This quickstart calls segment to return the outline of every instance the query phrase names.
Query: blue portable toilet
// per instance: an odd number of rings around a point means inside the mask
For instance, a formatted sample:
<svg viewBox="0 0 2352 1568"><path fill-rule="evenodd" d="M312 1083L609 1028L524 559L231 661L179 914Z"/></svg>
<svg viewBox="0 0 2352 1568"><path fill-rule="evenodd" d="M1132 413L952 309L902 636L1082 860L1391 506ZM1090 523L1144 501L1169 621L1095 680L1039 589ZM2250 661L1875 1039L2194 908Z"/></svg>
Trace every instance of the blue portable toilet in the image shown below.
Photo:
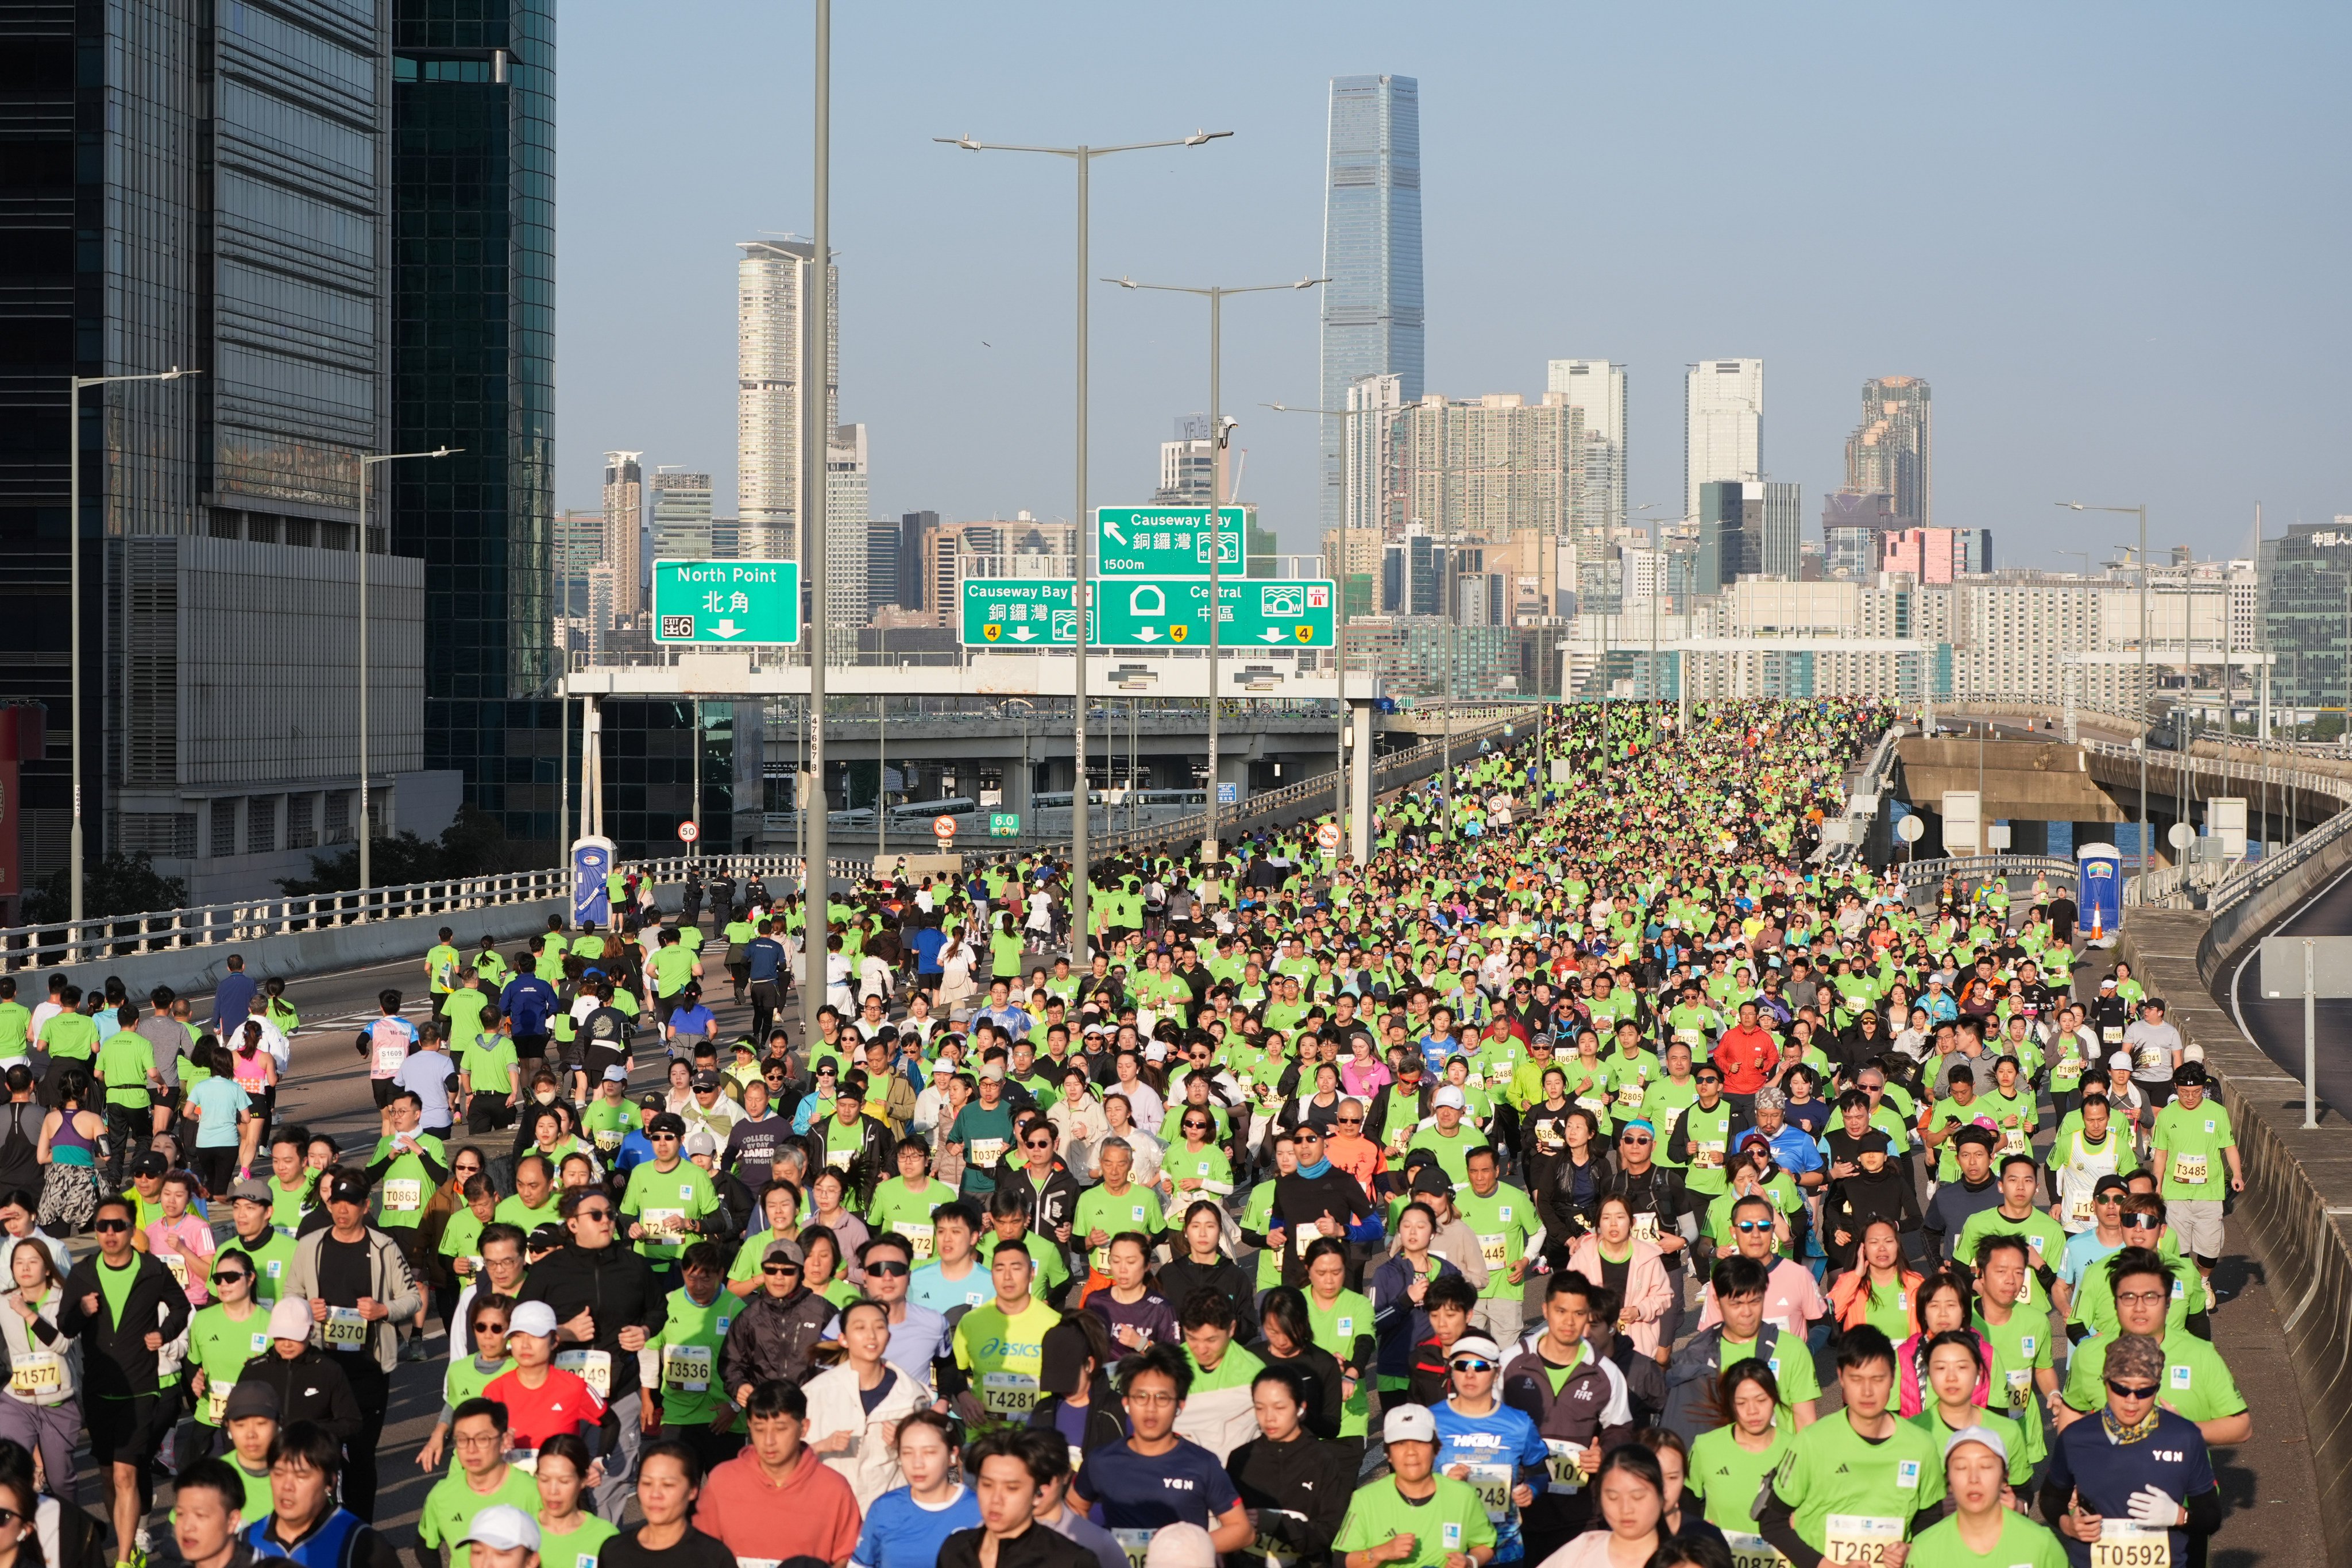
<svg viewBox="0 0 2352 1568"><path fill-rule="evenodd" d="M2079 927L2088 940L2091 932L2101 932L2100 946L2112 942L2122 922L2123 893L2123 854L2116 847L2105 843L2092 843L2077 847Z"/></svg>

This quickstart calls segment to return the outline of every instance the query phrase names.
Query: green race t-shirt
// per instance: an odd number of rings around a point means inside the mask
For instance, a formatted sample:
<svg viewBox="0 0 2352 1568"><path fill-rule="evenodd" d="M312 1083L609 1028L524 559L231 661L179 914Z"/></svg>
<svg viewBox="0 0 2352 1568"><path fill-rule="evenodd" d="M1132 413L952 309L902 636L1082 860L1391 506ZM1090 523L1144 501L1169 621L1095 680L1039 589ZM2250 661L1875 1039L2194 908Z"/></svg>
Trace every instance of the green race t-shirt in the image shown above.
<svg viewBox="0 0 2352 1568"><path fill-rule="evenodd" d="M2160 1403L2187 1419L2200 1423L2242 1414L2248 1407L2222 1358L2210 1344L2182 1330L2169 1330L2163 1339L2167 1363ZM2104 1384L2105 1343L2100 1336L2084 1339L2074 1347L2063 1388L2064 1402L2075 1411L2094 1415L2107 1404Z"/></svg>
<svg viewBox="0 0 2352 1568"><path fill-rule="evenodd" d="M2234 1133L2226 1110L2208 1095L2193 1111L2175 1100L2158 1113L2150 1137L2151 1150L2160 1152L2160 1195L2168 1203L2186 1201L2220 1201L2228 1190L2228 1169L2221 1152L2235 1145Z"/></svg>
<svg viewBox="0 0 2352 1568"><path fill-rule="evenodd" d="M597 1568L602 1545L618 1534L614 1526L595 1516L583 1512L577 1516L577 1527L567 1534L555 1534L542 1530L539 1556L543 1568Z"/></svg>
<svg viewBox="0 0 2352 1568"><path fill-rule="evenodd" d="M1794 1531L1806 1543L1838 1562L1862 1561L1868 1553L1839 1553L1831 1542L1864 1543L1908 1539L1913 1515L1940 1501L1944 1494L1944 1470L1939 1448L1924 1430L1897 1419L1888 1438L1874 1442L1857 1434L1843 1411L1798 1432L1773 1481L1775 1493L1792 1509Z"/></svg>
<svg viewBox="0 0 2352 1568"><path fill-rule="evenodd" d="M997 1421L1022 1426L1037 1402L1044 1333L1061 1321L1062 1314L1034 1294L1021 1312L1008 1316L993 1298L965 1314L953 1332L953 1352L958 1364L965 1370L984 1410Z"/></svg>
<svg viewBox="0 0 2352 1568"><path fill-rule="evenodd" d="M386 1230L415 1228L422 1223L424 1209L436 1185L419 1153L427 1154L446 1171L448 1163L440 1139L420 1132L404 1135L413 1147L393 1158L395 1138L379 1138L371 1163L391 1160L376 1189L381 1200L376 1224Z"/></svg>
<svg viewBox="0 0 2352 1568"><path fill-rule="evenodd" d="M106 1085L106 1103L137 1109L147 1109L152 1103L148 1079L156 1069L152 1046L143 1037L126 1027L118 1031L98 1048L97 1071Z"/></svg>
<svg viewBox="0 0 2352 1568"><path fill-rule="evenodd" d="M454 1471L436 1483L425 1499L417 1526L419 1542L432 1552L446 1545L450 1553L450 1568L470 1568L470 1547L463 1542L477 1513L494 1505L516 1506L535 1520L541 1505L534 1478L515 1466L503 1466L505 1473L497 1488L488 1493L477 1492L463 1471Z"/></svg>
<svg viewBox="0 0 2352 1568"><path fill-rule="evenodd" d="M699 1304L682 1288L669 1295L665 1329L647 1344L658 1360L663 1421L667 1426L697 1426L709 1424L724 1394L718 1387L719 1354L731 1322L743 1308L742 1300L722 1289L709 1305Z"/></svg>
<svg viewBox="0 0 2352 1568"><path fill-rule="evenodd" d="M1701 1433L1689 1450L1685 1489L1704 1500L1704 1516L1724 1531L1755 1533L1752 1511L1766 1479L1775 1472L1790 1450L1791 1423L1777 1420L1766 1449L1753 1452L1740 1447L1729 1425Z"/></svg>
<svg viewBox="0 0 2352 1568"><path fill-rule="evenodd" d="M1920 1533L1906 1556L1906 1568L1981 1568L1987 1564L2000 1564L2010 1568L2066 1568L2069 1560L2060 1539L2047 1528L2006 1507L2000 1510L2001 1532L1994 1550L1989 1554L1972 1552L1959 1535L1957 1518L1945 1518Z"/></svg>
<svg viewBox="0 0 2352 1568"><path fill-rule="evenodd" d="M1333 1553L1341 1555L1382 1545L1400 1535L1412 1537L1412 1552L1394 1561L1403 1568L1441 1568L1450 1555L1495 1545L1497 1537L1477 1489L1445 1476L1433 1476L1436 1490L1431 1498L1416 1505L1398 1492L1394 1476L1386 1476L1356 1490L1333 1543Z"/></svg>
<svg viewBox="0 0 2352 1568"><path fill-rule="evenodd" d="M251 1309L241 1321L230 1320L225 1306L216 1304L198 1310L192 1318L188 1331L189 1356L205 1374L206 1393L195 1402L195 1419L205 1426L219 1426L227 1397L247 1361L268 1349L268 1311L263 1308Z"/></svg>

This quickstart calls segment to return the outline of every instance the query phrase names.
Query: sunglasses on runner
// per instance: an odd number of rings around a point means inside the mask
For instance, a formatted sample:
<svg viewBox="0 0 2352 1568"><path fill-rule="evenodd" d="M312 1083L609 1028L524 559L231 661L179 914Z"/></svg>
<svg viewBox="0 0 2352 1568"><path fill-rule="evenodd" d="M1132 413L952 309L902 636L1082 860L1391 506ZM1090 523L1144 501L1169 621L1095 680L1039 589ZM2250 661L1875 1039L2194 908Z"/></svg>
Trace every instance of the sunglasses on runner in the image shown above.
<svg viewBox="0 0 2352 1568"><path fill-rule="evenodd" d="M780 1260L762 1264L762 1273L768 1275L799 1275L802 1271L800 1265Z"/></svg>
<svg viewBox="0 0 2352 1568"><path fill-rule="evenodd" d="M2106 1388L2117 1397L2138 1400L2152 1400L2161 1392L2158 1385L2141 1385L2126 1384L2111 1379L2105 1380Z"/></svg>
<svg viewBox="0 0 2352 1568"><path fill-rule="evenodd" d="M1321 1134L1303 1125L1294 1132L1294 1142L1321 1142Z"/></svg>
<svg viewBox="0 0 2352 1568"><path fill-rule="evenodd" d="M1621 1135L1620 1142L1624 1143L1646 1145L1654 1142L1653 1137L1645 1133L1629 1131Z"/></svg>
<svg viewBox="0 0 2352 1568"><path fill-rule="evenodd" d="M1448 1366L1454 1372L1483 1373L1495 1370L1496 1364L1492 1360L1477 1357L1463 1357L1451 1360Z"/></svg>
<svg viewBox="0 0 2352 1568"><path fill-rule="evenodd" d="M1734 1221L1735 1228L1739 1231L1749 1233L1772 1230L1774 1225L1769 1221Z"/></svg>
<svg viewBox="0 0 2352 1568"><path fill-rule="evenodd" d="M2137 1214L2124 1216L2120 1223L2122 1228L2153 1230L2161 1227L2165 1221L2154 1215Z"/></svg>
<svg viewBox="0 0 2352 1568"><path fill-rule="evenodd" d="M98 1233L112 1233L128 1231L131 1227L128 1222L117 1219L96 1221L91 1228Z"/></svg>
<svg viewBox="0 0 2352 1568"><path fill-rule="evenodd" d="M872 1276L895 1277L909 1275L911 1271L911 1265L903 1261L885 1259L872 1262L865 1265L865 1272Z"/></svg>
<svg viewBox="0 0 2352 1568"><path fill-rule="evenodd" d="M1365 1119L1360 1116L1352 1117L1341 1116L1335 1119L1337 1124L1342 1126L1359 1126L1363 1124Z"/></svg>
<svg viewBox="0 0 2352 1568"><path fill-rule="evenodd" d="M612 1216L611 1208L603 1206L590 1207L584 1205L575 1211L575 1218L595 1221L609 1221Z"/></svg>

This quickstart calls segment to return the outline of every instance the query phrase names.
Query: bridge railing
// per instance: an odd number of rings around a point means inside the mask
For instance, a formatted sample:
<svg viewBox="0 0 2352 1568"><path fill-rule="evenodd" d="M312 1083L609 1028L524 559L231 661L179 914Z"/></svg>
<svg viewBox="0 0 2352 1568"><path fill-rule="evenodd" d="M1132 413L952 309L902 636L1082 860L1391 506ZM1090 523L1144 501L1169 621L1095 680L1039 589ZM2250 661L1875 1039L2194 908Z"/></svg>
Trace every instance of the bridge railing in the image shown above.
<svg viewBox="0 0 2352 1568"><path fill-rule="evenodd" d="M1987 880L1995 876L2039 875L2073 887L2079 885L2076 863L2058 857L2010 854L1994 854L1982 856L1937 858L1902 864L1889 869L1899 872L1906 888L1936 887L1949 879Z"/></svg>
<svg viewBox="0 0 2352 1568"><path fill-rule="evenodd" d="M2218 872L2191 863L2164 868L2126 879L2125 900L2127 906L2168 907L2203 907L2216 911L2229 908L2288 873L2352 827L2352 777L2270 764L2154 751L2148 754L2151 764L2186 771L2193 781L2209 778L2262 788L2299 791L2333 798L2347 808L2339 810L2276 856L2241 861ZM2137 763L2141 753L2129 745L2089 741L2083 749L2116 761Z"/></svg>

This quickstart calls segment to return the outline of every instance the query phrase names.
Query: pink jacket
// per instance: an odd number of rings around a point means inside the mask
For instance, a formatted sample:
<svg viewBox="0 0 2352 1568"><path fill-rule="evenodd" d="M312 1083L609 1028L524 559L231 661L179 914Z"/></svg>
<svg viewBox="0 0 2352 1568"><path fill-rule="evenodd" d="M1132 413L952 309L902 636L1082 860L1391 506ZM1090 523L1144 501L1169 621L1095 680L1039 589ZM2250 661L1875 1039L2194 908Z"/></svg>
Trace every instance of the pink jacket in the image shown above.
<svg viewBox="0 0 2352 1568"><path fill-rule="evenodd" d="M1660 1347L1660 1322L1673 1303L1673 1291L1659 1247L1653 1243L1633 1238L1626 1281L1624 1307L1636 1315L1628 1331L1637 1352L1650 1356ZM1575 1243L1568 1259L1567 1268L1598 1285L1604 1280L1598 1235L1588 1235Z"/></svg>
<svg viewBox="0 0 2352 1568"><path fill-rule="evenodd" d="M1351 1057L1340 1062L1341 1087L1347 1095L1361 1099L1375 1095L1393 1080L1386 1064L1375 1058L1360 1064Z"/></svg>

